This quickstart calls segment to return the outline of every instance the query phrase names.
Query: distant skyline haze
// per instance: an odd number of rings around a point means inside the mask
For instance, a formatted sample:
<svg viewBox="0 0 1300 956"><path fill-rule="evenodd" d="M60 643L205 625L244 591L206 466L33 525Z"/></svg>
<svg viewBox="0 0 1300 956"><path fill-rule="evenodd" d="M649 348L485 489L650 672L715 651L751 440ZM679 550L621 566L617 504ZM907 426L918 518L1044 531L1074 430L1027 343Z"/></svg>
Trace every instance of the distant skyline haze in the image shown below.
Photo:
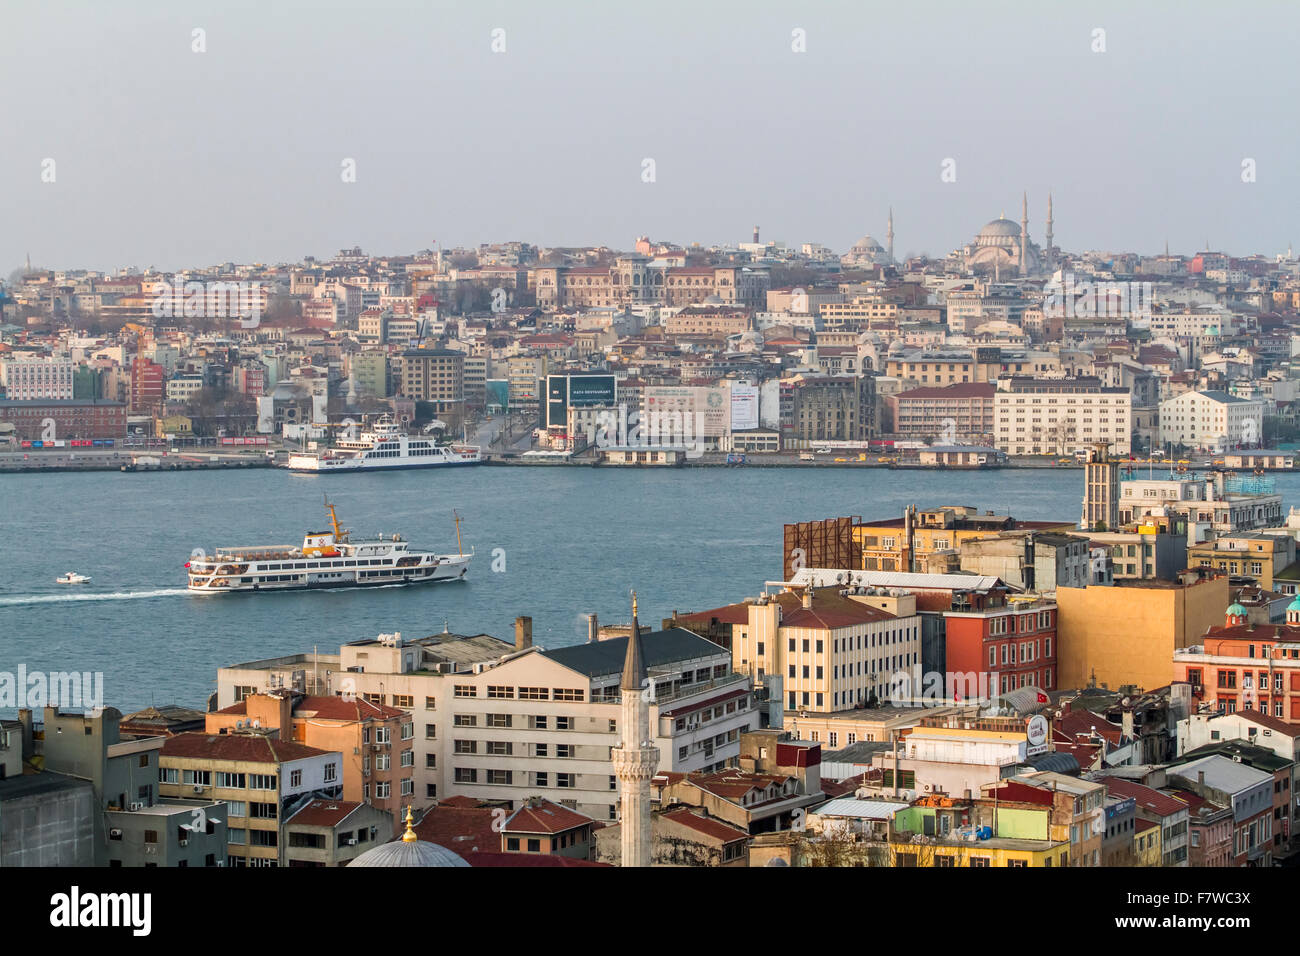
<svg viewBox="0 0 1300 956"><path fill-rule="evenodd" d="M1281 3L906 4L737 2L630 4L299 0L104 4L73 2L8 6L0 33L0 89L6 148L0 152L0 276L31 261L56 269L185 268L225 262L292 262L358 245L374 255L520 239L541 246L601 245L630 250L638 235L685 245L747 242L756 223L766 240L821 243L842 253L865 233L882 240L893 207L897 254L947 255L1002 212L1018 221L1022 191L1028 191L1030 235L1042 242L1048 192L1055 198L1055 241L1064 249L1193 254L1207 246L1236 255L1285 253L1300 192L1293 57L1300 7Z"/></svg>

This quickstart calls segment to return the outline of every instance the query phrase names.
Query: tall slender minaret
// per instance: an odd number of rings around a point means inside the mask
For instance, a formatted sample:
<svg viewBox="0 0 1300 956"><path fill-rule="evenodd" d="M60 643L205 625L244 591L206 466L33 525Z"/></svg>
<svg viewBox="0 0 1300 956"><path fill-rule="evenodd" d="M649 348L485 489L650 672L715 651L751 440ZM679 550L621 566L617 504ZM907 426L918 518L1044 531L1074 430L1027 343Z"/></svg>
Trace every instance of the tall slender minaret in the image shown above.
<svg viewBox="0 0 1300 956"><path fill-rule="evenodd" d="M1027 197L1027 191L1022 195L1022 212L1019 255L1019 273L1022 277L1028 275L1027 254L1028 240Z"/></svg>
<svg viewBox="0 0 1300 956"><path fill-rule="evenodd" d="M1053 245L1053 206L1052 197L1049 191L1047 209L1046 232L1045 240L1046 242L1046 252L1047 272L1052 273L1055 260Z"/></svg>
<svg viewBox="0 0 1300 956"><path fill-rule="evenodd" d="M632 591L632 621L620 686L621 694L620 745L611 751L613 767L620 783L622 867L647 867L651 865L653 844L650 807L650 782L658 766L659 750L651 745L649 722L649 702L644 692L648 679L641 643L638 619L636 594Z"/></svg>
<svg viewBox="0 0 1300 956"><path fill-rule="evenodd" d="M894 227L892 213L892 207L890 207L886 234L887 240L887 251L888 259L890 264L894 264Z"/></svg>

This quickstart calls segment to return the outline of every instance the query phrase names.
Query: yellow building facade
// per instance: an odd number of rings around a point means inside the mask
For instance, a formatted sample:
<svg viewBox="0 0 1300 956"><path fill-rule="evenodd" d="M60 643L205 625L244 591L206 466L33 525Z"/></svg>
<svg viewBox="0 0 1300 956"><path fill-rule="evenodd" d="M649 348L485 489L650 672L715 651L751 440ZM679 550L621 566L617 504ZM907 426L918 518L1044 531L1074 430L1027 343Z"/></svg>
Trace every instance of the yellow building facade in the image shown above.
<svg viewBox="0 0 1300 956"><path fill-rule="evenodd" d="M1058 687L1069 688L1085 687L1095 678L1096 685L1116 689L1127 684L1150 690L1169 684L1174 678L1172 661L1174 650L1196 644L1211 625L1221 624L1229 598L1227 576L1193 578L1190 583L1141 582L1125 585L1057 589L1058 619Z"/></svg>

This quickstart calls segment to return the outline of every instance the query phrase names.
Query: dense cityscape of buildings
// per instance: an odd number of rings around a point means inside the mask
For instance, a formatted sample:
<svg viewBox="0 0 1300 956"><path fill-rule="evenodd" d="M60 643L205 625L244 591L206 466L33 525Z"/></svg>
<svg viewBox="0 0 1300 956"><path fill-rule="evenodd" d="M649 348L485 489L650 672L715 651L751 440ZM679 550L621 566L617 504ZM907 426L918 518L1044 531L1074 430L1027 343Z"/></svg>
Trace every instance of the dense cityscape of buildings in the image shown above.
<svg viewBox="0 0 1300 956"><path fill-rule="evenodd" d="M771 551L781 576L659 622L601 624L592 613L585 643L540 648L524 613L508 638L490 634L354 635L334 647L222 666L212 698L124 713L28 707L0 723L0 864L132 866L861 866L928 867L1267 866L1292 855L1300 740L1300 513L1285 512L1267 471L1292 468L1300 343L1300 259L1065 252L1054 244L1051 201L1042 245L1030 240L1026 199L1019 224L998 218L945 259L895 260L892 211L883 246L867 235L841 257L822 246L751 242L705 249L637 239L634 250L541 249L519 242L391 258L346 249L332 260L157 274L23 271L0 290L0 443L31 454L72 442L199 441L258 435L305 443L360 413L458 431L492 416L518 416L534 428L530 448L642 465L680 463L691 438L709 454L870 453L873 464L986 467L1007 462L1080 465L1082 512L1040 520L931 501L895 513L790 522ZM689 428L645 444L599 436L627 414L674 417Z"/></svg>
<svg viewBox="0 0 1300 956"><path fill-rule="evenodd" d="M793 247L761 240L707 248L638 239L632 252L598 248L539 248L520 241L404 256L375 256L349 248L328 261L235 265L168 273L19 270L0 289L0 442L29 449L49 441L155 438L199 442L246 435L320 439L343 418L387 412L415 425L438 421L452 434L492 413L509 413L538 428L533 445L581 461L614 451L598 440L600 414L680 415L704 453L888 452L903 463L921 463L927 448L945 465L1078 456L1100 442L1114 455L1265 450L1298 435L1292 357L1297 348L1300 261L1292 256L1072 254L1055 246L1049 202L1045 244L1030 240L1028 220L995 219L947 258L895 260L891 212L886 247L867 236L841 257L816 243ZM594 385L567 397L580 377ZM660 447L686 444L675 434Z"/></svg>

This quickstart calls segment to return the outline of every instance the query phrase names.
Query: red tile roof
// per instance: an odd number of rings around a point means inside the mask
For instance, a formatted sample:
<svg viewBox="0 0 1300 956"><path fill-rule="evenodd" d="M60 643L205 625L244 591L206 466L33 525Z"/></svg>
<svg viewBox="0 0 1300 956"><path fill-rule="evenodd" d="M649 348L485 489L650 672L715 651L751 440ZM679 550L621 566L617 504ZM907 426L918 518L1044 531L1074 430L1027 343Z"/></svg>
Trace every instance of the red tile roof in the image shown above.
<svg viewBox="0 0 1300 956"><path fill-rule="evenodd" d="M811 610L802 607L802 595L788 590L772 597L782 607L782 626L823 630L843 628L896 619L894 615L856 600L840 595L837 588L819 588L814 591ZM687 615L684 620L697 623L708 623L715 618L719 623L743 624L748 622L748 604L742 603Z"/></svg>
<svg viewBox="0 0 1300 956"><path fill-rule="evenodd" d="M438 807L479 808L490 805L479 799L463 795L458 795L439 800Z"/></svg>
<svg viewBox="0 0 1300 956"><path fill-rule="evenodd" d="M224 734L216 735L194 732L186 732L166 739L161 751L161 757L192 758L205 758L215 760L277 764L287 761L323 756L331 752L297 743L257 734Z"/></svg>
<svg viewBox="0 0 1300 956"><path fill-rule="evenodd" d="M464 856L466 852L483 851L499 851L501 844L500 834L493 829L495 808L483 807L447 806L448 800L430 809L413 829L421 840L437 844Z"/></svg>
<svg viewBox="0 0 1300 956"><path fill-rule="evenodd" d="M385 720L402 716L408 713L400 709L370 702L359 696L348 700L340 696L308 696L297 702L294 707L294 716L310 717L329 720L360 721L371 719Z"/></svg>
<svg viewBox="0 0 1300 956"><path fill-rule="evenodd" d="M1161 817L1166 817L1188 809L1187 804L1164 792L1121 778L1107 777L1103 782L1107 785L1109 792L1117 796L1134 798L1139 807Z"/></svg>
<svg viewBox="0 0 1300 956"><path fill-rule="evenodd" d="M310 801L285 821L287 824L326 827L335 827L363 804L357 802L318 800Z"/></svg>
<svg viewBox="0 0 1300 956"><path fill-rule="evenodd" d="M746 831L706 815L689 807L682 807L662 812L662 817L724 843L730 843L748 839L749 835Z"/></svg>
<svg viewBox="0 0 1300 956"><path fill-rule="evenodd" d="M519 833L536 833L555 834L591 824L592 818L542 798L535 804L526 804L514 812L505 822L503 831Z"/></svg>

